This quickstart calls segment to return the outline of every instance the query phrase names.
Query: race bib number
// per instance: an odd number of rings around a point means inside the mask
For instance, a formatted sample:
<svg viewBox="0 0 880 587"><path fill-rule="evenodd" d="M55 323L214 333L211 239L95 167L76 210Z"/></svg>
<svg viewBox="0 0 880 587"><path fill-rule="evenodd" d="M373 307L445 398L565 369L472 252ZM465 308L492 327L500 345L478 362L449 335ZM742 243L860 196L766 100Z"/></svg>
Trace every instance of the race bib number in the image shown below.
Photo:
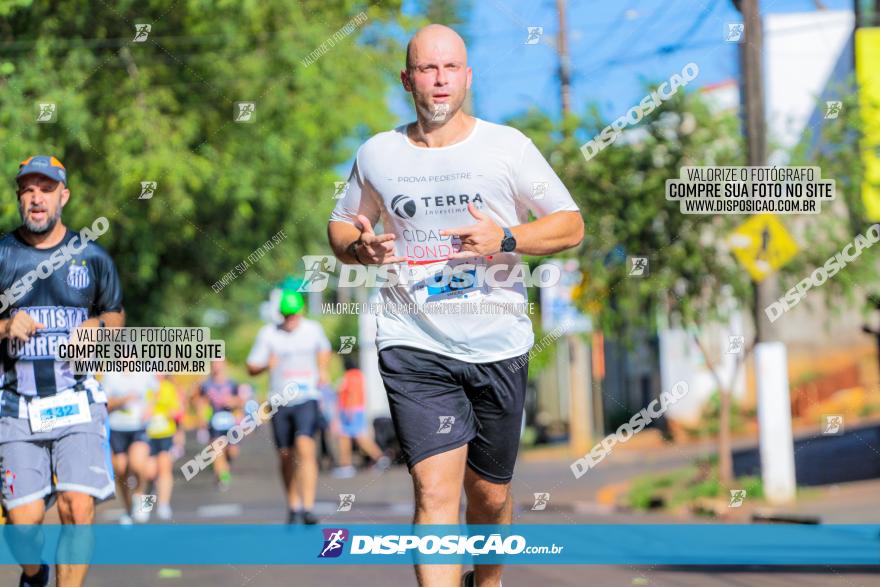
<svg viewBox="0 0 880 587"><path fill-rule="evenodd" d="M303 377L300 372L296 372L293 376L289 375L290 371L283 373L282 383L284 384L279 387L289 390L286 393L291 394L295 397L301 397L316 390L317 378L316 374Z"/></svg>
<svg viewBox="0 0 880 587"><path fill-rule="evenodd" d="M413 297L418 304L422 304L466 297L470 294L478 294L483 293L483 284L478 283L477 267L476 263L483 264L483 260L467 259L459 262L451 261L446 266L450 268L445 271L441 270L416 281L413 287Z"/></svg>
<svg viewBox="0 0 880 587"><path fill-rule="evenodd" d="M151 435L159 433L164 433L169 427L170 422L168 417L164 415L153 415L149 421L147 428L148 435Z"/></svg>
<svg viewBox="0 0 880 587"><path fill-rule="evenodd" d="M211 419L211 427L218 431L226 431L232 428L235 424L235 417L233 413L229 411L219 411L214 413Z"/></svg>
<svg viewBox="0 0 880 587"><path fill-rule="evenodd" d="M86 391L61 394L43 398L35 398L28 402L28 414L32 433L45 432L60 427L83 423L91 421L91 415Z"/></svg>

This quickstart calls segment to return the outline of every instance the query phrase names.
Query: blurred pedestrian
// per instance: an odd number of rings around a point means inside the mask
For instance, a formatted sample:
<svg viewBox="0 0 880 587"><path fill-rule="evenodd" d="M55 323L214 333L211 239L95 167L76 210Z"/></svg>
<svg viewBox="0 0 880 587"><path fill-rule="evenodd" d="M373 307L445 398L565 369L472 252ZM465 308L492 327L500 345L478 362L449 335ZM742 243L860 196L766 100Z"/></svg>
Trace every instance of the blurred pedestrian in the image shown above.
<svg viewBox="0 0 880 587"><path fill-rule="evenodd" d="M158 389L158 379L151 373L123 372L105 373L102 383L108 398L107 407L109 411L110 445L112 452L112 463L115 474L118 493L125 508L119 519L120 524L128 525L134 522L145 523L149 518L149 511L142 507L142 498L147 484L150 449L146 430L147 420L147 393Z"/></svg>
<svg viewBox="0 0 880 587"><path fill-rule="evenodd" d="M383 470L390 466L390 460L367 433L365 410L364 376L353 355L344 355L345 372L338 390L338 407L339 429L338 441L339 453L339 466L332 472L335 478L351 478L357 473L352 463L352 444L356 441L358 446L374 463L378 469Z"/></svg>
<svg viewBox="0 0 880 587"><path fill-rule="evenodd" d="M148 477L153 484L157 495L157 517L161 520L169 520L173 517L170 503L173 486L173 459L171 453L178 427L183 415L182 406L177 388L167 374L158 374L159 385L156 391L151 390L146 394L148 422L146 431L149 439L150 453Z"/></svg>
<svg viewBox="0 0 880 587"><path fill-rule="evenodd" d="M266 325L259 332L247 360L248 370L252 376L268 370L270 379L270 394L285 396L284 389L294 386L299 390L294 399L279 408L272 418L273 435L279 456L281 473L288 504L288 523L316 524L318 520L313 512L318 474L315 435L321 420L319 401L321 397L319 387L329 383L328 368L331 352L331 346L320 324L303 316L304 300L301 294L295 291L282 291L279 308L284 321L279 325Z"/></svg>
<svg viewBox="0 0 880 587"><path fill-rule="evenodd" d="M338 441L340 433L340 427L337 410L337 392L329 385L324 385L320 387L321 398L320 402L321 420L319 427L319 470L335 469L337 465L337 459L335 449L338 445Z"/></svg>
<svg viewBox="0 0 880 587"><path fill-rule="evenodd" d="M210 417L204 409L199 412L210 418L207 425L210 443L225 434L243 419L244 407L251 398L252 392L250 386L241 384L228 377L226 359L212 361L209 378L199 386L199 399L210 406ZM227 491L231 483L230 463L238 456L238 448L236 444L228 443L225 448L218 452L213 464L217 488L221 491Z"/></svg>

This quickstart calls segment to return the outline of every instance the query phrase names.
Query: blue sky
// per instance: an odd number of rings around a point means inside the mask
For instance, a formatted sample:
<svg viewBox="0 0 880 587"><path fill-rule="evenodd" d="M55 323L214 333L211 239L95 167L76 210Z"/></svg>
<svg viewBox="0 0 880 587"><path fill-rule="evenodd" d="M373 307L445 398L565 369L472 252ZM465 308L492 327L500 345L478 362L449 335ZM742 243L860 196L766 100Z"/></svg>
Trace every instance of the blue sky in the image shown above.
<svg viewBox="0 0 880 587"><path fill-rule="evenodd" d="M727 23L742 20L730 0L623 0L616 2L597 0L568 0L568 27L572 77L572 108L581 113L589 103L596 103L607 118L617 118L644 95L644 83L667 79L692 60L700 66L700 74L689 87L706 85L737 77L737 45L723 41ZM557 25L556 0L474 0L471 20L462 32L469 36L469 60L474 72L474 95L476 115L487 120L500 122L535 107L557 117L560 111L557 55L554 47ZM814 0L760 0L762 13L807 12L816 11ZM412 120L412 108L397 96L393 100L394 108L404 120ZM544 28L542 42L526 46L527 27ZM852 9L852 0L822 0L829 10Z"/></svg>

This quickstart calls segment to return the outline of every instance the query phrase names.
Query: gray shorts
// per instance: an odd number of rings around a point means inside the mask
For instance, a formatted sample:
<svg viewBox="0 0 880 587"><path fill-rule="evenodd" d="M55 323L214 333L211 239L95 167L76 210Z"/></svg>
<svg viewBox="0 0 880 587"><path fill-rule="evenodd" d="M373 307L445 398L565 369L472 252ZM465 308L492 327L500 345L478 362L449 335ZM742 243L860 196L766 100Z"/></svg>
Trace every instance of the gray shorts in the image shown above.
<svg viewBox="0 0 880 587"><path fill-rule="evenodd" d="M86 493L102 501L114 496L114 478L110 458L106 406L102 404L90 404L90 410L92 418L89 422L56 428L45 432L32 433L28 419L0 417L0 499L6 511L39 499L44 499L48 504L52 501L56 492L68 491Z"/></svg>

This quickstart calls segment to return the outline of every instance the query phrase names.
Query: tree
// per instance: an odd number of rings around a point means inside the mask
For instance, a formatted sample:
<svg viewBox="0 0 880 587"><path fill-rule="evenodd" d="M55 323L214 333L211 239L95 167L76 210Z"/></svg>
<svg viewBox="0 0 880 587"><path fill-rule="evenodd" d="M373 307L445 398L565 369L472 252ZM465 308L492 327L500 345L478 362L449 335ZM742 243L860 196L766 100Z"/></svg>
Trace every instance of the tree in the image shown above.
<svg viewBox="0 0 880 587"><path fill-rule="evenodd" d="M325 224L333 205L334 186L360 139L394 123L384 98L399 66L401 47L382 28L400 22L398 1L369 6L348 0L335 2L270 0L256 3L158 0L105 3L40 3L20 0L0 2L4 43L0 47L0 142L9 178L17 162L34 153L56 153L69 169L72 198L64 221L76 229L102 215L108 217L111 230L98 241L113 254L121 274L131 324L199 324L206 308L226 309L236 317L253 318L256 303L285 275L302 271L301 255L326 250ZM288 236L217 294L211 287L281 230ZM13 197L7 197L0 219L4 232L19 224ZM235 102L254 102L256 119L251 123L234 122ZM57 104L57 123L35 123L38 102ZM140 200L141 182L157 182L154 197ZM152 25L146 40L134 42L136 23ZM353 20L363 9L368 20Z"/></svg>
<svg viewBox="0 0 880 587"><path fill-rule="evenodd" d="M690 331L716 380L720 396L719 465L720 482L726 486L733 478L730 435L730 390L753 344L746 344L733 373L722 373L716 357L727 350L712 347L702 334L711 323L725 320L737 309L751 308L754 316L754 297L748 275L732 256L726 239L732 229L746 219L739 215L682 215L678 203L665 201L665 180L680 177L680 167L700 165L745 165L738 119L730 113L714 112L698 95L680 93L642 121L638 128L586 162L577 144L595 135L606 125L594 109L584 117L571 116L562 125L589 130L578 139L564 139L560 128L541 113L531 113L514 122L535 141L572 192L584 214L587 232L580 254L586 277L582 287L581 306L592 314L598 327L626 339L640 330L656 332L658 314L667 314L672 322ZM856 98L848 97L839 123L822 125L818 140L806 140L793 154L792 165L821 165L824 177L837 179L838 201L819 216L781 217L784 224L801 227L802 254L781 269L781 282L793 284L821 264L867 226L858 192L863 174L857 146L865 139ZM869 283L877 277L876 253L868 249L869 259L850 265L824 287L825 305L835 309L841 296L851 302L860 283ZM629 277L626 255L649 257L649 276L642 278Z"/></svg>
<svg viewBox="0 0 880 587"><path fill-rule="evenodd" d="M781 281L787 290L838 252L859 233L863 234L873 222L867 218L862 198L861 187L865 175L862 154L865 149L876 149L878 145L870 143L865 131L864 107L880 112L880 104L860 104L861 94L851 78L832 89L842 104L838 118L822 119L818 125L809 127L801 141L791 153L791 165L820 166L823 178L835 179L836 185L836 200L832 203L824 203L822 215L806 217L806 221L794 227L800 232L800 241L809 244L789 263L781 269ZM873 285L880 276L877 262L880 252L871 247L863 251L858 261L850 263L835 276L822 285L820 297L833 316L838 314L848 307L862 307L865 312L872 307L864 303L866 298L857 299L856 295L865 289L877 291ZM816 101L817 112L824 112L824 101Z"/></svg>

